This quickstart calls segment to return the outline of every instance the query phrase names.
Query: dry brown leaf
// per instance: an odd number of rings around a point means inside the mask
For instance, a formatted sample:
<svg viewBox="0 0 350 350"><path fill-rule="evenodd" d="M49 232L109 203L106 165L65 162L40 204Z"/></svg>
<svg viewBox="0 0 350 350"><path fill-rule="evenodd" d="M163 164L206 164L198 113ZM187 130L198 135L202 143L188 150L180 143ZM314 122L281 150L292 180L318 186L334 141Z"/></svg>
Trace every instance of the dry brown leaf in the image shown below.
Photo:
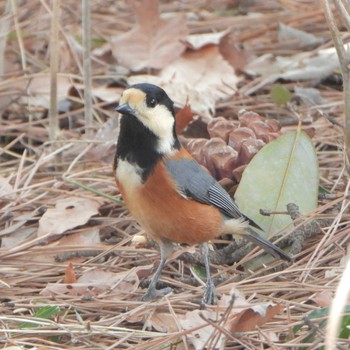
<svg viewBox="0 0 350 350"><path fill-rule="evenodd" d="M17 246L28 238L35 233L37 229L34 227L27 227L29 228L24 227L26 228L18 228L12 233L6 236L2 237L1 242L1 247L4 248L12 248ZM25 221L21 223L25 224Z"/></svg>
<svg viewBox="0 0 350 350"><path fill-rule="evenodd" d="M119 119L116 117L112 117L107 120L101 127L97 132L93 139L96 141L101 141L96 143L96 145L92 147L88 153L88 157L98 161L105 162L111 164L113 161L115 153L115 145L117 141L119 134Z"/></svg>
<svg viewBox="0 0 350 350"><path fill-rule="evenodd" d="M187 35L187 29L186 18L183 16L178 16L164 20L160 18L158 0L144 0L140 2L135 0L131 2L136 18L136 23L130 31L112 38L112 51L113 55L118 61L122 65L134 71L139 71L145 68L161 69L172 62L184 52L185 48L184 42Z"/></svg>
<svg viewBox="0 0 350 350"><path fill-rule="evenodd" d="M78 226L84 225L94 215L98 215L98 208L102 205L98 201L85 198L71 197L57 200L55 208L49 209L46 211L39 221L38 238L48 234L61 234Z"/></svg>
<svg viewBox="0 0 350 350"><path fill-rule="evenodd" d="M71 263L69 263L65 270L65 274L64 283L67 284L76 283L77 281L77 279L74 271L73 264Z"/></svg>
<svg viewBox="0 0 350 350"><path fill-rule="evenodd" d="M274 318L275 315L281 312L285 307L281 304L266 304L264 305L259 305L251 307L239 313L234 315L228 319L227 326L231 332L245 332L254 330L256 326L260 326Z"/></svg>
<svg viewBox="0 0 350 350"><path fill-rule="evenodd" d="M188 312L183 316L179 316L179 322L183 330L188 332L187 337L196 350L204 349L209 339L215 331L215 328L208 323L206 319L216 322L223 314L227 312L227 307L231 308L229 316L223 326L230 332L242 332L254 330L256 326L259 326L271 320L277 314L283 310L284 306L280 304L279 305L271 304L266 304L251 306L239 290L232 288L228 294L223 294L218 302L216 308L205 310L196 310ZM219 349L224 344L225 336L221 333L214 349ZM232 299L234 302L232 307L230 306ZM198 327L202 328L196 329Z"/></svg>
<svg viewBox="0 0 350 350"><path fill-rule="evenodd" d="M101 87L96 87L92 89L92 95L96 97L103 101L107 102L112 103L118 102L122 93L124 89L118 87L106 86L99 86Z"/></svg>
<svg viewBox="0 0 350 350"><path fill-rule="evenodd" d="M209 319L215 322L218 316L216 312L212 310L195 310L186 313L185 315L181 317L179 315L179 322L183 330L187 332L188 341L189 340L196 350L201 350L206 348L206 344L215 331L216 329L204 319ZM225 338L224 334L220 334L215 344L217 346L211 350L219 349L224 344Z"/></svg>
<svg viewBox="0 0 350 350"><path fill-rule="evenodd" d="M196 50L200 49L205 46L210 45L219 45L222 38L228 34L229 32L228 30L220 32L214 33L194 34L190 35L186 38L186 42L190 47L191 49Z"/></svg>
<svg viewBox="0 0 350 350"><path fill-rule="evenodd" d="M22 96L20 100L24 104L35 106L39 106L49 110L50 102L50 77L49 73L45 74L36 76L31 79L28 85L27 90L28 96ZM62 101L68 97L72 84L71 80L67 77L58 75L57 78L57 96L58 102Z"/></svg>
<svg viewBox="0 0 350 350"><path fill-rule="evenodd" d="M172 314L163 312L159 312L155 311L149 319L147 320L146 327L151 328L153 328L159 332L173 333L179 331L178 326L174 317Z"/></svg>
<svg viewBox="0 0 350 350"><path fill-rule="evenodd" d="M244 68L248 61L248 55L245 51L241 50L239 50L237 46L235 44L234 40L230 34L227 34L221 38L219 45L219 49L221 54L226 61L233 67L237 69L241 69Z"/></svg>
<svg viewBox="0 0 350 350"><path fill-rule="evenodd" d="M175 118L176 118L176 133L179 134L183 132L191 121L193 120L193 116L194 116L190 105L186 104L184 107L177 111Z"/></svg>
<svg viewBox="0 0 350 350"><path fill-rule="evenodd" d="M318 306L323 307L330 307L332 303L334 294L332 291L321 291L323 292L316 293L314 297L312 299Z"/></svg>
<svg viewBox="0 0 350 350"><path fill-rule="evenodd" d="M105 292L109 292L119 299L126 299L130 297L130 295L136 291L139 285L139 280L136 273L136 270L118 273L109 272L95 269L97 270L92 270L85 273L78 279L76 283L65 284L63 283L49 283L44 290L42 290L40 294L47 296L56 295L92 296L97 296Z"/></svg>
<svg viewBox="0 0 350 350"><path fill-rule="evenodd" d="M242 79L236 76L234 70L222 57L217 46L211 45L196 51L188 51L175 61L167 66L160 72L159 76L143 75L132 76L127 80L130 85L137 83L144 82L153 83L162 87L168 94L178 107L183 107L188 102L191 106L192 111L207 119L210 119L215 110L215 103L220 100L226 99L234 94L237 84Z"/></svg>
<svg viewBox="0 0 350 350"><path fill-rule="evenodd" d="M99 244L101 241L100 237L99 230L98 228L94 228L90 229L87 229L81 232L79 232L64 236L56 243L56 245L65 246L85 246Z"/></svg>

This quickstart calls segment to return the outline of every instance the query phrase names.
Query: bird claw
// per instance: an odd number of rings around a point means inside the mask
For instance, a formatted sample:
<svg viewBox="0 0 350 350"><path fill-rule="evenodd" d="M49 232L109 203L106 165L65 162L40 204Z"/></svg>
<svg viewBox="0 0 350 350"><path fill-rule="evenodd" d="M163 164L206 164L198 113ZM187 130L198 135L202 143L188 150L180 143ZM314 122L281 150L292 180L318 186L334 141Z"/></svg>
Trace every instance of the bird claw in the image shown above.
<svg viewBox="0 0 350 350"><path fill-rule="evenodd" d="M206 286L202 301L201 304L203 309L205 304L212 305L216 303L216 299L215 286L212 282L208 282Z"/></svg>
<svg viewBox="0 0 350 350"><path fill-rule="evenodd" d="M173 291L172 288L168 287L162 289L156 290L158 289L150 289L142 296L140 300L143 301L150 301L159 297L162 297L172 292Z"/></svg>

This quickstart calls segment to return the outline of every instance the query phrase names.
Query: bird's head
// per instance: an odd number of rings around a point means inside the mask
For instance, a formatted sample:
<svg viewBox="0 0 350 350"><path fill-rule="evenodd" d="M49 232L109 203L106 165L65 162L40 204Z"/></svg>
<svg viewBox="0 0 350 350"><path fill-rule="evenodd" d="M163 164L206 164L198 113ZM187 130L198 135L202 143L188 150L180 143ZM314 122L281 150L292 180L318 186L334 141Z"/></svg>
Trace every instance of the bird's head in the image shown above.
<svg viewBox="0 0 350 350"><path fill-rule="evenodd" d="M174 104L163 89L155 85L146 83L132 85L122 93L119 105L116 110L127 118L130 117L135 117L146 128L154 134L159 140L159 151L163 153L169 153L177 142L177 139L175 131L175 119Z"/></svg>

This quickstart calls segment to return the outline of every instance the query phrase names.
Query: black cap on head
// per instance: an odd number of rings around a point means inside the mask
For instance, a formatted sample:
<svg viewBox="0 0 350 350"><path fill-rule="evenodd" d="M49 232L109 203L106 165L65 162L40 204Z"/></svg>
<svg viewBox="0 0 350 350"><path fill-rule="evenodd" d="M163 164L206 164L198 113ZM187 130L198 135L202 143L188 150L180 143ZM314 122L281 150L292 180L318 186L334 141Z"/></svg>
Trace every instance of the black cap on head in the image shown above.
<svg viewBox="0 0 350 350"><path fill-rule="evenodd" d="M157 104L165 105L171 112L175 117L174 105L173 101L172 101L164 90L158 86L153 84L145 83L139 83L141 84L136 84L129 87L129 88L133 88L138 89L142 91L146 94L146 103L148 107L153 107Z"/></svg>

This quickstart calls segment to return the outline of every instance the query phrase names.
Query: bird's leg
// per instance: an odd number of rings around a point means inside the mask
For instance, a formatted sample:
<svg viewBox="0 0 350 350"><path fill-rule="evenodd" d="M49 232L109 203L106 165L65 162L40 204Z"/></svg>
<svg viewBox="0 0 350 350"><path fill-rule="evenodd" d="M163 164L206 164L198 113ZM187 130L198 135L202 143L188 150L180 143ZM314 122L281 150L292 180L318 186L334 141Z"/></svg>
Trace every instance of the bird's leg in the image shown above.
<svg viewBox="0 0 350 350"><path fill-rule="evenodd" d="M169 287L163 289L157 290L156 287L157 282L160 276L162 270L166 263L167 258L170 256L173 251L173 246L171 242L166 240L161 241L163 242L159 242L161 257L160 263L155 273L152 278L147 291L145 295L140 299L143 301L147 301L163 296L172 292L172 289Z"/></svg>
<svg viewBox="0 0 350 350"><path fill-rule="evenodd" d="M206 273L207 279L205 290L202 301L202 304L215 304L216 302L215 286L212 280L210 272L209 259L209 251L208 244L206 243L202 243L200 247L201 247L201 251L203 258L205 266Z"/></svg>

